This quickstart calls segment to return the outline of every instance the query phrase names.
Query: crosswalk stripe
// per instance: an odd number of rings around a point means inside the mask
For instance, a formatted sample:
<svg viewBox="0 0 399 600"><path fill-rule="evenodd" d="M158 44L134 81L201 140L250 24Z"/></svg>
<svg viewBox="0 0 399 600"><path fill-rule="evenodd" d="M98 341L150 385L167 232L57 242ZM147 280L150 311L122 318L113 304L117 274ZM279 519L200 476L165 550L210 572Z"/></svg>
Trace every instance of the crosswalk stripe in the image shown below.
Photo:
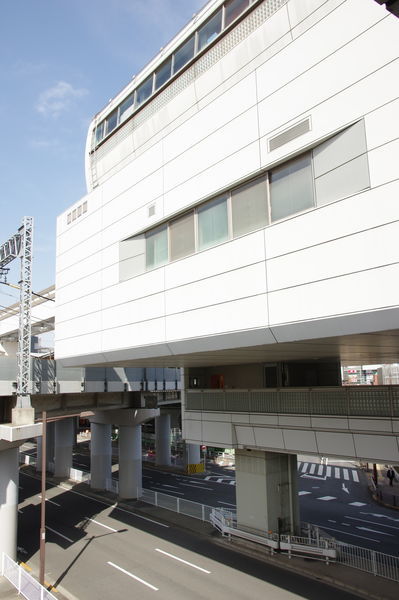
<svg viewBox="0 0 399 600"><path fill-rule="evenodd" d="M316 466L316 464L311 464L309 472L311 474L313 474L315 470Z"/></svg>
<svg viewBox="0 0 399 600"><path fill-rule="evenodd" d="M343 469L343 475L345 480L349 480L349 474L347 469Z"/></svg>
<svg viewBox="0 0 399 600"><path fill-rule="evenodd" d="M353 479L355 482L359 482L359 478L357 472L354 470L352 470L352 473Z"/></svg>
<svg viewBox="0 0 399 600"><path fill-rule="evenodd" d="M321 476L323 471L323 465L319 465L318 470L318 476Z"/></svg>
<svg viewBox="0 0 399 600"><path fill-rule="evenodd" d="M338 479L340 478L340 472L339 468L335 467L335 478Z"/></svg>
<svg viewBox="0 0 399 600"><path fill-rule="evenodd" d="M326 476L327 478L331 477L331 472L332 470L330 466L328 467L327 468Z"/></svg>
<svg viewBox="0 0 399 600"><path fill-rule="evenodd" d="M308 463L304 463L302 468L302 472L305 473L307 471Z"/></svg>

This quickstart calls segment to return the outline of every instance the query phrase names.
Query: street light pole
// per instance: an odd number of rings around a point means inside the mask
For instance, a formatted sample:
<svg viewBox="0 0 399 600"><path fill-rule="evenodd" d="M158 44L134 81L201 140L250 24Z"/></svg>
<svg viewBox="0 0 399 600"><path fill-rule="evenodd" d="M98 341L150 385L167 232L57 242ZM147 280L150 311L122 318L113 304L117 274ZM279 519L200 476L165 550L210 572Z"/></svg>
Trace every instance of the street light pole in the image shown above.
<svg viewBox="0 0 399 600"><path fill-rule="evenodd" d="M42 416L43 425L42 434L42 446L41 467L42 471L41 476L41 511L40 534L40 566L39 581L42 586L44 586L45 567L45 515L46 491L46 468L47 456L46 458L47 416L46 411L43 411Z"/></svg>

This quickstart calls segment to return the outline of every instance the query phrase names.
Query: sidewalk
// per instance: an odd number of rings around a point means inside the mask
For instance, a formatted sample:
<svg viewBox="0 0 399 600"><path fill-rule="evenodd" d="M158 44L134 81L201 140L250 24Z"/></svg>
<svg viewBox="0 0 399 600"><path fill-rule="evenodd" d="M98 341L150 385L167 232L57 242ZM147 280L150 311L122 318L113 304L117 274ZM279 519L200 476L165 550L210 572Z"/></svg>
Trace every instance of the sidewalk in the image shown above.
<svg viewBox="0 0 399 600"><path fill-rule="evenodd" d="M377 485L376 487L373 481L373 471L366 472L369 482L369 486L372 497L377 502L389 508L399 510L399 481L396 479L391 487L386 476L386 469L384 468L377 471Z"/></svg>

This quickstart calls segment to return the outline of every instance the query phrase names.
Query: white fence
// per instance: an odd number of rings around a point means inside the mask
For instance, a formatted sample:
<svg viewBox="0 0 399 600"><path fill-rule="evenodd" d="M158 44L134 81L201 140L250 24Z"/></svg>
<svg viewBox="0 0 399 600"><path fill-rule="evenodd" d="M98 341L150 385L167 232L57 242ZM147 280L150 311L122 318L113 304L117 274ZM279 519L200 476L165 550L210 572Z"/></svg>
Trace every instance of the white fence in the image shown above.
<svg viewBox="0 0 399 600"><path fill-rule="evenodd" d="M18 594L22 594L27 600L56 600L56 597L52 594L27 572L7 555L3 552L1 563L1 574L8 579L18 592Z"/></svg>
<svg viewBox="0 0 399 600"><path fill-rule="evenodd" d="M279 551L287 552L289 556L298 555L324 559L328 565L330 561L354 568L388 579L399 582L399 558L394 556L337 541L333 538L323 536L318 528L308 525L307 535L303 537L273 534L268 534L242 527L238 528L235 513L224 509L214 508L211 513L211 523L225 536L243 538L268 547L271 553Z"/></svg>
<svg viewBox="0 0 399 600"><path fill-rule="evenodd" d="M178 513L204 521L211 522L211 514L214 509L212 507L192 501L168 495L161 492L157 492L143 488L138 499L146 503Z"/></svg>

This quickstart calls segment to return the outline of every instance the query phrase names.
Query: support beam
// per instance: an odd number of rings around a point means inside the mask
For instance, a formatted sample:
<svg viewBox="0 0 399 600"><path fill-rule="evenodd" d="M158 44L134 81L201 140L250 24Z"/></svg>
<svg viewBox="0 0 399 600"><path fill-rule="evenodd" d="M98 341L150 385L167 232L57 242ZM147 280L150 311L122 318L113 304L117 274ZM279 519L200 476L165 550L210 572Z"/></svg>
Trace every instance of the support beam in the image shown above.
<svg viewBox="0 0 399 600"><path fill-rule="evenodd" d="M170 434L171 427L170 422L170 414L162 413L157 417L155 419L155 447L156 455L155 453L156 464L162 466L171 466Z"/></svg>
<svg viewBox="0 0 399 600"><path fill-rule="evenodd" d="M119 429L119 494L120 498L129 499L135 499L141 495L142 485L142 444L141 425L133 426L121 426Z"/></svg>
<svg viewBox="0 0 399 600"><path fill-rule="evenodd" d="M9 556L16 561L17 532L18 510L18 487L19 475L18 452L18 444L16 446L0 451L0 533L0 557L4 551Z"/></svg>
<svg viewBox="0 0 399 600"><path fill-rule="evenodd" d="M72 465L73 432L73 425L72 418L67 418L55 422L55 437L54 460L54 476L57 477L69 478L70 472Z"/></svg>
<svg viewBox="0 0 399 600"><path fill-rule="evenodd" d="M112 426L109 424L98 423L91 421L91 442L90 446L91 458L91 488L99 490L105 490L112 477L112 439L111 441Z"/></svg>

